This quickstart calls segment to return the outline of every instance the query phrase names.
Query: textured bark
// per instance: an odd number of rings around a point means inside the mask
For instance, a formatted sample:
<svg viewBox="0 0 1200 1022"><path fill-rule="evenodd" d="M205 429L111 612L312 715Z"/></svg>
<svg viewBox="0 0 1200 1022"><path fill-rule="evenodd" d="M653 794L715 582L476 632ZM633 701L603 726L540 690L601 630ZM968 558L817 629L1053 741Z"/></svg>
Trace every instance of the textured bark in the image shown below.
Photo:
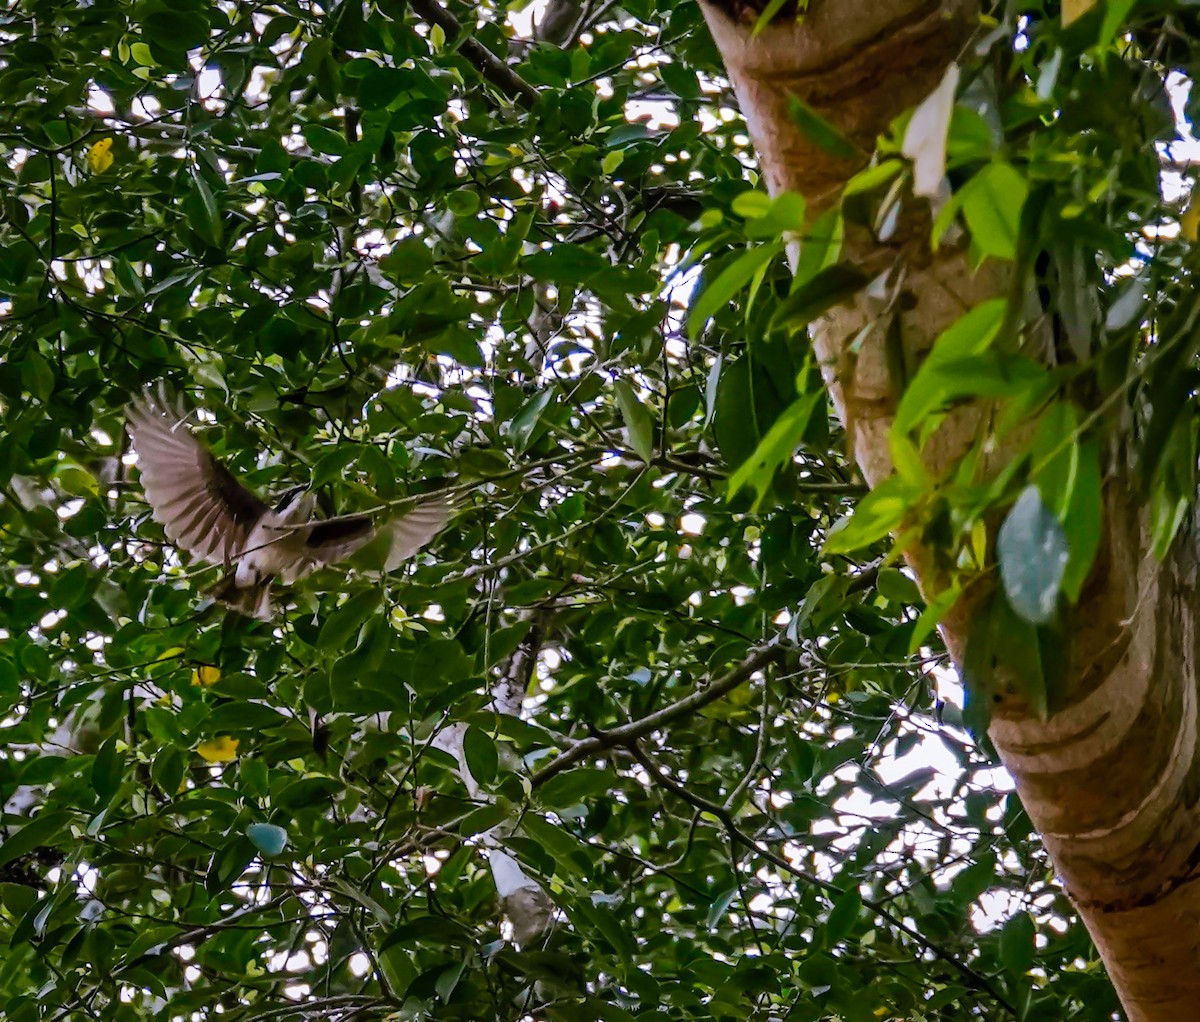
<svg viewBox="0 0 1200 1022"><path fill-rule="evenodd" d="M1105 532L1096 565L1074 614L1065 706L1045 722L1027 713L1013 681L1001 678L990 733L1069 893L1094 939L1132 1022L1175 1022L1196 1016L1200 990L1200 773L1197 763L1197 651L1195 563L1160 565L1150 557L1118 458L1114 458L1105 493ZM790 97L799 96L868 152L892 119L927 96L966 43L977 21L971 0L814 0L803 23L782 20L753 36L753 3L705 0L705 14L739 98L770 193L801 192L817 212L835 202L842 185L859 167L856 161L836 158L809 143L788 117ZM887 309L863 296L815 324L812 338L853 454L869 484L876 484L891 472L888 433L897 398L884 355ZM973 273L962 251L929 252L927 221L911 212L885 246L863 231L849 231L843 257L853 264L903 268L900 332L909 366L919 360L941 330L983 299L1005 293L1005 269L992 265ZM963 408L950 416L924 453L934 473L953 464L988 424L986 406ZM947 617L942 630L952 655L960 662L973 600L966 599ZM931 552L915 548L905 551L924 584L937 584ZM876 325L851 351L850 342L870 322Z"/></svg>

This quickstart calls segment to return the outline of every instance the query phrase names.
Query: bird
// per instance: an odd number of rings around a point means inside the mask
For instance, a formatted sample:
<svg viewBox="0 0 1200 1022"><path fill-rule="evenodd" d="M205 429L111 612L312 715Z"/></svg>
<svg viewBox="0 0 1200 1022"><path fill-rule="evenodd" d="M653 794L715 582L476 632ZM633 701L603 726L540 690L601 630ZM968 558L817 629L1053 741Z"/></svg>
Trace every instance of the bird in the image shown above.
<svg viewBox="0 0 1200 1022"><path fill-rule="evenodd" d="M142 485L153 518L162 525L168 538L193 557L225 569L222 579L208 591L216 601L246 616L267 621L277 614L271 586L277 581L287 586L321 568L344 561L384 531L390 540L383 567L392 571L431 541L449 523L456 503L442 493L425 497L405 514L388 517L379 524L370 515L356 514L326 519L315 519L316 497L308 483L288 488L271 507L241 483L190 429L184 404L162 382L149 386L126 407L126 427L138 457Z"/></svg>

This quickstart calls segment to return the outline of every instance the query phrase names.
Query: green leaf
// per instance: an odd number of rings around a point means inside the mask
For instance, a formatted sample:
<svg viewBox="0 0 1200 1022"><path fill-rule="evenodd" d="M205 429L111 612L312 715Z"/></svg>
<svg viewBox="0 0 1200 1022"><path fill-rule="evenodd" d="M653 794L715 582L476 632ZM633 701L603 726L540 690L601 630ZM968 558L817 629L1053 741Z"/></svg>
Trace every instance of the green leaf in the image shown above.
<svg viewBox="0 0 1200 1022"><path fill-rule="evenodd" d="M976 247L985 255L1010 260L1015 258L1021 211L1028 193L1028 185L1024 176L1010 164L996 160L988 165L971 179L961 190L961 208Z"/></svg>
<svg viewBox="0 0 1200 1022"><path fill-rule="evenodd" d="M752 32L752 36L756 36L772 23L783 8L787 0L768 0L757 17ZM803 11L803 3L799 7L799 11Z"/></svg>
<svg viewBox="0 0 1200 1022"><path fill-rule="evenodd" d="M614 149L605 154L602 160L601 167L601 171L606 177L614 174L624 161L626 154L624 150L620 149Z"/></svg>
<svg viewBox="0 0 1200 1022"><path fill-rule="evenodd" d="M191 176L193 185L192 195L198 200L185 203L191 225L198 235L212 247L220 247L223 239L223 225L220 208L214 195L201 174L193 171Z"/></svg>
<svg viewBox="0 0 1200 1022"><path fill-rule="evenodd" d="M1091 569L1101 538L1103 511L1102 483L1099 444L1095 441L1087 441L1078 445L1075 474L1069 503L1064 509L1061 519L1067 534L1070 556L1062 578L1062 591L1072 603L1077 601Z"/></svg>
<svg viewBox="0 0 1200 1022"><path fill-rule="evenodd" d="M156 67L158 62L154 60L149 46L141 42L135 42L130 47L130 53L133 59L140 65L144 67Z"/></svg>
<svg viewBox="0 0 1200 1022"><path fill-rule="evenodd" d="M494 739L479 728L472 726L466 729L463 738L463 754L470 774L479 785L487 788L496 780L499 758Z"/></svg>
<svg viewBox="0 0 1200 1022"><path fill-rule="evenodd" d="M317 124L307 124L303 130L303 135L314 153L342 156L349 151L349 144L342 133L331 128Z"/></svg>
<svg viewBox="0 0 1200 1022"><path fill-rule="evenodd" d="M581 246L557 246L553 249L542 249L527 256L524 261L525 269L534 279L573 286L583 286L613 269L609 260L589 249Z"/></svg>
<svg viewBox="0 0 1200 1022"><path fill-rule="evenodd" d="M910 656L920 651L922 647L943 617L957 603L962 591L955 586L950 586L928 602L914 626L909 641L907 651Z"/></svg>
<svg viewBox="0 0 1200 1022"><path fill-rule="evenodd" d="M400 240L380 262L380 269L392 279L400 283L412 283L420 280L433 270L433 255L427 243L422 237L413 235Z"/></svg>
<svg viewBox="0 0 1200 1022"><path fill-rule="evenodd" d="M990 724L995 683L995 647L996 631L992 607L994 599L985 599L975 606L968 630L962 667L963 697L963 721L969 732L978 742L984 739Z"/></svg>
<svg viewBox="0 0 1200 1022"><path fill-rule="evenodd" d="M880 595L891 602L903 605L911 605L919 603L921 598L919 590L915 582L900 570L892 568L880 569L877 585Z"/></svg>
<svg viewBox="0 0 1200 1022"><path fill-rule="evenodd" d="M727 888L720 894L713 899L709 907L705 923L707 929L716 930L727 914L732 903L738 897L739 889L735 884Z"/></svg>
<svg viewBox="0 0 1200 1022"><path fill-rule="evenodd" d="M904 168L904 164L898 159L887 159L867 167L849 179L843 189L842 193L844 198L867 193L875 190L892 181Z"/></svg>
<svg viewBox="0 0 1200 1022"><path fill-rule="evenodd" d="M1110 43L1126 20L1136 4L1137 0L1104 0L1105 12L1098 39L1099 44L1103 46Z"/></svg>
<svg viewBox="0 0 1200 1022"><path fill-rule="evenodd" d="M442 971L435 982L435 992L443 1003L448 1002L456 989L468 962L464 960L450 966Z"/></svg>
<svg viewBox="0 0 1200 1022"><path fill-rule="evenodd" d="M124 744L123 739L119 734L114 734L106 740L94 758L91 774L91 783L100 804L104 805L111 799L121 784L125 762L124 753L118 749L118 744Z"/></svg>
<svg viewBox="0 0 1200 1022"><path fill-rule="evenodd" d="M81 467L69 464L60 463L55 473L55 479L66 493L82 497L97 496L99 491L97 480L93 475Z"/></svg>
<svg viewBox="0 0 1200 1022"><path fill-rule="evenodd" d="M781 389L785 383L792 385L795 371L788 367L786 380L768 367L771 363L755 358L769 350L765 340L750 354L724 366L717 385L714 430L721 455L730 466L735 468L752 455L770 427L794 398L794 389L790 392Z"/></svg>
<svg viewBox="0 0 1200 1022"><path fill-rule="evenodd" d="M732 301L735 295L748 285L761 268L765 267L783 251L783 245L777 242L750 248L724 269L711 283L707 285L694 302L688 318L688 336L695 341L709 320Z"/></svg>
<svg viewBox="0 0 1200 1022"><path fill-rule="evenodd" d="M1005 677L1010 678L1034 715L1043 720L1047 719L1049 707L1047 681L1043 667L1042 631L1017 614L1011 603L1001 595L997 595L992 604L993 649L996 664L1005 668Z"/></svg>
<svg viewBox="0 0 1200 1022"><path fill-rule="evenodd" d="M544 784L539 790L540 802L549 808L563 808L577 805L586 798L607 793L614 784L614 778L606 771L593 768L580 768L556 775Z"/></svg>
<svg viewBox="0 0 1200 1022"><path fill-rule="evenodd" d="M372 587L354 595L329 615L321 629L317 642L318 649L325 651L344 649L369 617L379 609L384 594L381 589Z"/></svg>
<svg viewBox="0 0 1200 1022"><path fill-rule="evenodd" d="M1004 299L993 299L984 302L972 309L939 335L930 352L903 394L893 422L893 429L902 433L910 431L928 415L954 396L965 392L965 384L949 366L960 365L970 358L984 354L997 335L1004 318L1006 303Z"/></svg>
<svg viewBox="0 0 1200 1022"><path fill-rule="evenodd" d="M798 192L782 192L772 200L762 216L753 218L747 223L745 231L747 238L757 240L779 239L786 234L794 238L804 236L807 240L807 202ZM766 271L768 264L764 264L754 277L756 281L762 278ZM761 194L756 192L742 194Z"/></svg>
<svg viewBox="0 0 1200 1022"><path fill-rule="evenodd" d="M894 469L898 475L915 488L924 489L933 489L934 482L917 448L904 433L892 429L889 436L889 448Z"/></svg>
<svg viewBox="0 0 1200 1022"><path fill-rule="evenodd" d="M481 200L479 195L475 190L461 189L452 193L447 198L447 206L451 212L460 217L470 217L475 215L481 207Z"/></svg>
<svg viewBox="0 0 1200 1022"><path fill-rule="evenodd" d="M654 453L654 422L649 410L638 398L631 385L623 380L616 380L613 385L623 420L628 431L631 445L640 458L648 464L652 461Z"/></svg>
<svg viewBox="0 0 1200 1022"><path fill-rule="evenodd" d="M34 349L30 348L24 354L20 361L20 371L22 383L32 396L43 402L49 399L53 391L55 383L55 374L46 359Z"/></svg>
<svg viewBox="0 0 1200 1022"><path fill-rule="evenodd" d="M521 816L521 828L530 838L553 857L558 874L565 878L587 876L593 864L589 848L563 827L551 824L538 814L530 812Z"/></svg>
<svg viewBox="0 0 1200 1022"><path fill-rule="evenodd" d="M789 784L798 787L802 786L812 778L816 760L816 756L811 742L804 737L789 732L784 736L787 749L786 770L784 777Z"/></svg>
<svg viewBox="0 0 1200 1022"><path fill-rule="evenodd" d="M754 508L756 512L778 472L789 462L806 430L817 405L825 397L822 391L798 397L777 419L760 442L752 455L741 464L729 479L727 495L731 500L746 484L752 485L756 493Z"/></svg>
<svg viewBox="0 0 1200 1022"><path fill-rule="evenodd" d="M522 451L527 447L540 423L542 417L555 398L555 392L551 389L545 389L526 402L510 423L509 429L517 450Z"/></svg>
<svg viewBox="0 0 1200 1022"><path fill-rule="evenodd" d="M492 830L510 817L511 811L509 804L498 804L484 805L470 813L462 819L457 832L461 838L466 838Z"/></svg>
<svg viewBox="0 0 1200 1022"><path fill-rule="evenodd" d="M399 943L391 943L377 953L376 959L393 996L404 997L412 983L419 976L419 971L412 961L412 952Z"/></svg>
<svg viewBox="0 0 1200 1022"><path fill-rule="evenodd" d="M897 474L887 478L861 500L852 513L839 520L829 532L823 548L826 553L849 553L880 541L900 526L919 494Z"/></svg>
<svg viewBox="0 0 1200 1022"><path fill-rule="evenodd" d="M1151 496L1150 506L1151 536L1151 547L1155 557L1160 560L1165 558L1182 524L1189 506L1189 500L1185 497L1175 498L1161 485Z"/></svg>
<svg viewBox="0 0 1200 1022"><path fill-rule="evenodd" d="M862 912L863 900L857 889L850 889L839 896L835 902L826 923L826 934L830 948L839 943L852 931Z"/></svg>
<svg viewBox="0 0 1200 1022"><path fill-rule="evenodd" d="M627 962L631 960L636 949L635 942L630 934L628 926L618 920L613 912L604 905L592 903L582 898L574 902L575 911L595 929L612 948L622 960Z"/></svg>
<svg viewBox="0 0 1200 1022"><path fill-rule="evenodd" d="M359 102L364 110L384 110L401 96L412 83L413 72L407 69L380 67L362 76L358 89Z"/></svg>
<svg viewBox="0 0 1200 1022"><path fill-rule="evenodd" d="M772 206L772 199L766 192L755 189L750 189L735 196L730 205L731 210L736 214L748 220L763 218L767 216Z"/></svg>
<svg viewBox="0 0 1200 1022"><path fill-rule="evenodd" d="M151 767L151 777L155 784L169 797L173 797L178 791L182 782L185 768L183 753L177 746L169 745L162 748L155 757Z"/></svg>
<svg viewBox="0 0 1200 1022"><path fill-rule="evenodd" d="M1072 501L1074 489L1079 471L1080 445L1077 440L1078 419L1073 407L1067 401L1056 401L1049 406L1042 417L1030 451L1032 466L1031 478L1038 488L1044 503L1053 510L1064 526L1069 523L1066 512Z"/></svg>
<svg viewBox="0 0 1200 1022"><path fill-rule="evenodd" d="M276 825L264 823L252 823L247 826L245 832L247 837L256 849L263 855L270 858L280 855L288 843L289 835L285 829Z"/></svg>
<svg viewBox="0 0 1200 1022"><path fill-rule="evenodd" d="M1031 485L1024 490L1002 524L997 537L997 556L1004 590L1014 611L1025 620L1034 624L1047 623L1054 614L1069 553L1067 538L1059 521L1042 500L1037 487Z"/></svg>
<svg viewBox="0 0 1200 1022"><path fill-rule="evenodd" d="M705 389L705 402L706 414L704 426L705 430L710 426L717 410L718 396L724 362L724 355L718 355L708 373Z"/></svg>
<svg viewBox="0 0 1200 1022"><path fill-rule="evenodd" d="M1036 927L1027 912L1019 912L1009 919L1001 931L998 950L998 956L1001 963L1008 972L1014 976L1024 976L1034 964Z"/></svg>
<svg viewBox="0 0 1200 1022"><path fill-rule="evenodd" d="M18 829L9 831L9 836L0 843L0 866L8 863L35 850L39 846L52 844L57 834L74 816L63 809L41 813Z"/></svg>
<svg viewBox="0 0 1200 1022"><path fill-rule="evenodd" d="M801 240L799 255L794 272L794 290L813 279L817 274L836 264L841 255L844 239L845 224L840 207L835 207L824 212L810 223Z"/></svg>
<svg viewBox="0 0 1200 1022"><path fill-rule="evenodd" d="M326 485L330 482L343 478L346 468L354 463L360 451L356 444L345 443L338 445L320 457L313 469L311 479L311 484L314 488Z"/></svg>
<svg viewBox="0 0 1200 1022"><path fill-rule="evenodd" d="M171 52L181 52L200 46L208 36L209 24L199 9L190 11L159 7L149 9L144 16L143 31L153 46L164 48Z"/></svg>
<svg viewBox="0 0 1200 1022"><path fill-rule="evenodd" d="M344 784L336 778L318 775L300 778L288 784L273 797L273 804L283 812L293 813L308 807L326 804L329 799L343 790Z"/></svg>
<svg viewBox="0 0 1200 1022"><path fill-rule="evenodd" d="M4 715L18 703L21 697L20 676L16 665L10 660L4 657L0 657L0 716Z"/></svg>

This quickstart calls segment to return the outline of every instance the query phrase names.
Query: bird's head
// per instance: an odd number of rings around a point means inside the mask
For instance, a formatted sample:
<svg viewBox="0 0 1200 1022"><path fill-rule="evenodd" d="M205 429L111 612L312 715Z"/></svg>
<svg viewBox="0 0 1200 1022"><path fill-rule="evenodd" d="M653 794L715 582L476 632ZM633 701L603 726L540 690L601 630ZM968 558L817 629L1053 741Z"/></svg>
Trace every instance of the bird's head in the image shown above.
<svg viewBox="0 0 1200 1022"><path fill-rule="evenodd" d="M273 510L276 517L280 523L292 523L308 521L312 517L316 504L316 495L308 485L300 485L287 490L281 497Z"/></svg>

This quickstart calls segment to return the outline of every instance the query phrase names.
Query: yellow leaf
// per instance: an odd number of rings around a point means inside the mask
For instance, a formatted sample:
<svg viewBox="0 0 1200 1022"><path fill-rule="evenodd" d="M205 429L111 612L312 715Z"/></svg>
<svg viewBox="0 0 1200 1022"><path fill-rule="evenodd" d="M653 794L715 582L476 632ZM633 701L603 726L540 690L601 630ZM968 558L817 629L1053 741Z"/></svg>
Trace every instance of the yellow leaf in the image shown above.
<svg viewBox="0 0 1200 1022"><path fill-rule="evenodd" d="M1200 236L1200 183L1194 183L1192 189L1189 205L1180 218L1181 233L1185 239L1194 243Z"/></svg>
<svg viewBox="0 0 1200 1022"><path fill-rule="evenodd" d="M1062 23L1064 27L1086 14L1096 4L1096 0L1063 0L1061 7L1062 13Z"/></svg>
<svg viewBox="0 0 1200 1022"><path fill-rule="evenodd" d="M237 739L226 736L202 741L197 747L197 751L204 760L210 763L219 763L230 762L237 758L237 752L239 743Z"/></svg>
<svg viewBox="0 0 1200 1022"><path fill-rule="evenodd" d="M981 520L977 520L972 527L971 534L971 546L976 566L982 570L986 562L988 537L986 524Z"/></svg>
<svg viewBox="0 0 1200 1022"><path fill-rule="evenodd" d="M217 667L204 665L197 669L193 670L191 678L192 685L207 687L214 685L221 678L221 672Z"/></svg>
<svg viewBox="0 0 1200 1022"><path fill-rule="evenodd" d="M109 136L98 141L91 146L87 155L87 165L94 174L101 174L111 167L114 161L112 151L113 139Z"/></svg>

